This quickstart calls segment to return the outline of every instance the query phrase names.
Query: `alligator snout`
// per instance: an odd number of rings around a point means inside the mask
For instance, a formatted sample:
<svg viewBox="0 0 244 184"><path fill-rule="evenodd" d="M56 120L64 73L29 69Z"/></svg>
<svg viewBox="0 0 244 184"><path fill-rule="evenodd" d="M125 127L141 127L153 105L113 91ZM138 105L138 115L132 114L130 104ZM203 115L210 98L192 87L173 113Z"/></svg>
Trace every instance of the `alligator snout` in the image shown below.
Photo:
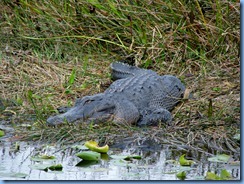
<svg viewBox="0 0 244 184"><path fill-rule="evenodd" d="M84 114L83 110L76 106L71 108L68 111L62 114L57 115L49 117L47 120L47 124L52 125L57 125L61 124L65 122L69 122L67 123L73 122L77 120L81 120L81 122L84 118Z"/></svg>
<svg viewBox="0 0 244 184"><path fill-rule="evenodd" d="M58 125L63 123L65 121L63 119L58 117L59 116L52 116L47 119L47 124L50 125L54 125L52 126Z"/></svg>

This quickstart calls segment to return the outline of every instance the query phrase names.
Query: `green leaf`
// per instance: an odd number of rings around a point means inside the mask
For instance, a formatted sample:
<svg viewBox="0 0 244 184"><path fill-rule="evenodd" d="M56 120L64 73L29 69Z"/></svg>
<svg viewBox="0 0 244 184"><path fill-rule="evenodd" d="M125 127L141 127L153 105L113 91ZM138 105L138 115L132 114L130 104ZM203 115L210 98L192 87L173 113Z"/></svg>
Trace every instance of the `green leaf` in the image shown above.
<svg viewBox="0 0 244 184"><path fill-rule="evenodd" d="M0 137L1 137L5 135L5 132L2 130L0 130Z"/></svg>
<svg viewBox="0 0 244 184"><path fill-rule="evenodd" d="M19 106L23 105L23 99L22 99L19 97L17 97L16 101Z"/></svg>
<svg viewBox="0 0 244 184"><path fill-rule="evenodd" d="M43 161L54 160L56 159L56 157L51 155L39 155L37 156L32 156L30 159L34 161L39 161L39 162Z"/></svg>
<svg viewBox="0 0 244 184"><path fill-rule="evenodd" d="M33 97L33 93L30 89L29 91L28 89L27 94L28 99L32 99Z"/></svg>
<svg viewBox="0 0 244 184"><path fill-rule="evenodd" d="M85 152L77 153L76 156L84 160L91 160L89 161L93 160L96 161L100 160L101 156L100 153L95 152L91 151L83 151Z"/></svg>
<svg viewBox="0 0 244 184"><path fill-rule="evenodd" d="M181 157L180 155L179 161L181 166L189 166L194 163L194 161L185 159L185 155L184 153Z"/></svg>
<svg viewBox="0 0 244 184"><path fill-rule="evenodd" d="M176 175L176 177L180 179L180 180L184 180L186 177L186 172L184 171L180 172L179 171Z"/></svg>
<svg viewBox="0 0 244 184"><path fill-rule="evenodd" d="M131 163L123 159L114 159L116 160L112 160L111 163L113 163L113 165L119 166L124 167L122 166L131 167L135 167L136 165L137 164Z"/></svg>
<svg viewBox="0 0 244 184"><path fill-rule="evenodd" d="M76 164L77 167L88 167L92 165L94 165L98 163L98 161L92 160L83 160Z"/></svg>
<svg viewBox="0 0 244 184"><path fill-rule="evenodd" d="M205 179L208 180L220 180L220 177L216 175L216 174L211 172L207 172L206 175Z"/></svg>
<svg viewBox="0 0 244 184"><path fill-rule="evenodd" d="M143 158L139 155L130 155L132 156L128 156L125 158L123 159L126 160L136 159L140 159Z"/></svg>
<svg viewBox="0 0 244 184"><path fill-rule="evenodd" d="M107 145L100 147L99 147L97 142L93 141L86 141L84 145L92 151L94 151L100 153L107 153L109 149L109 146Z"/></svg>
<svg viewBox="0 0 244 184"><path fill-rule="evenodd" d="M58 165L53 165L48 168L49 169L53 171L62 171L63 167L61 164L56 164Z"/></svg>
<svg viewBox="0 0 244 184"><path fill-rule="evenodd" d="M100 4L98 0L88 0L88 2L95 6L99 9L104 9L104 7Z"/></svg>
<svg viewBox="0 0 244 184"><path fill-rule="evenodd" d="M231 175L226 169L222 169L224 170L221 170L220 176L216 175L216 174L211 172L207 172L205 179L208 180L227 180L231 179Z"/></svg>
<svg viewBox="0 0 244 184"><path fill-rule="evenodd" d="M33 165L29 165L29 166L31 169L42 170L47 172L48 170L49 169L53 171L61 171L63 168L64 167L60 164L55 165L51 164L35 164Z"/></svg>
<svg viewBox="0 0 244 184"><path fill-rule="evenodd" d="M218 92L222 89L219 87L213 87L212 90Z"/></svg>
<svg viewBox="0 0 244 184"><path fill-rule="evenodd" d="M49 155L40 155L40 158L43 159L55 159L55 156Z"/></svg>
<svg viewBox="0 0 244 184"><path fill-rule="evenodd" d="M221 154L213 157L208 158L208 161L214 162L227 163L229 161L230 157L230 156L225 154Z"/></svg>
<svg viewBox="0 0 244 184"><path fill-rule="evenodd" d="M65 94L71 94L72 92L72 90L68 89L66 89L65 92Z"/></svg>
<svg viewBox="0 0 244 184"><path fill-rule="evenodd" d="M87 89L88 84L84 82L80 87L82 89Z"/></svg>
<svg viewBox="0 0 244 184"><path fill-rule="evenodd" d="M102 153L101 155L101 159L104 160L109 160L109 155L105 153Z"/></svg>
<svg viewBox="0 0 244 184"><path fill-rule="evenodd" d="M221 170L220 177L222 180L226 180L231 179L231 175L226 169L222 169L224 170Z"/></svg>
<svg viewBox="0 0 244 184"><path fill-rule="evenodd" d="M69 85L72 85L74 83L76 76L76 71L77 70L73 69L71 74L69 78Z"/></svg>

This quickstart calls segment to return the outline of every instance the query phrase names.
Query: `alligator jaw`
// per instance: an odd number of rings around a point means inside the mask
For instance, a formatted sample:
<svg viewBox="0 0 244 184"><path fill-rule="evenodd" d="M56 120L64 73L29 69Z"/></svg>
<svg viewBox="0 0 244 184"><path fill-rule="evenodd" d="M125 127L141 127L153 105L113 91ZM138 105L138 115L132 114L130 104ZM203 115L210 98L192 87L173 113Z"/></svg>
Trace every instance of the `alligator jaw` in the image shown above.
<svg viewBox="0 0 244 184"><path fill-rule="evenodd" d="M59 115L55 115L57 116L52 116L47 119L47 124L49 125L53 125L53 126L61 124L66 120L61 118L60 119Z"/></svg>
<svg viewBox="0 0 244 184"><path fill-rule="evenodd" d="M81 121L85 118L84 117L83 113L78 113L77 107L74 107L72 108L65 113L49 117L47 120L47 124L52 125L58 125L63 123L66 122L70 123L80 119Z"/></svg>
<svg viewBox="0 0 244 184"><path fill-rule="evenodd" d="M103 100L99 101L100 100L95 100L90 102L86 104L80 103L77 104L66 112L65 113L54 116L49 117L47 120L47 124L52 125L57 125L61 124L65 122L71 123L76 121L78 120L81 122L92 122L96 123L104 121L112 120L114 116L115 106L113 102L108 102L108 99L104 98Z"/></svg>

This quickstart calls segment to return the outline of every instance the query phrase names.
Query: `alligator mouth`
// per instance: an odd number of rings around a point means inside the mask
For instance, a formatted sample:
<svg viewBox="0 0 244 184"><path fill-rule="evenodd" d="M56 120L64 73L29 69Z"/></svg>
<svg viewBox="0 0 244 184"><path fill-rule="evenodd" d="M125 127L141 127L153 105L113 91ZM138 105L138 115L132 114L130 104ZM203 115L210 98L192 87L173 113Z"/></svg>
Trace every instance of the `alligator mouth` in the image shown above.
<svg viewBox="0 0 244 184"><path fill-rule="evenodd" d="M112 121L114 116L115 108L115 106L109 106L111 107L106 107L99 109L96 110L92 115L92 116L86 118L85 121L88 122L100 123L101 122Z"/></svg>
<svg viewBox="0 0 244 184"><path fill-rule="evenodd" d="M67 121L66 118L61 118L60 115L55 115L57 116L52 116L47 119L47 123L48 125L52 125L55 126L63 123Z"/></svg>
<svg viewBox="0 0 244 184"><path fill-rule="evenodd" d="M95 123L107 121L112 121L114 116L115 109L115 105L107 104L99 108L100 107L97 107L94 109L90 111L87 107L87 109L83 109L79 114L79 107L75 107L70 109L66 112L65 113L54 116L49 117L47 120L47 124L52 125L57 125L61 124L65 122L69 123L76 122L74 123L83 122L95 122Z"/></svg>

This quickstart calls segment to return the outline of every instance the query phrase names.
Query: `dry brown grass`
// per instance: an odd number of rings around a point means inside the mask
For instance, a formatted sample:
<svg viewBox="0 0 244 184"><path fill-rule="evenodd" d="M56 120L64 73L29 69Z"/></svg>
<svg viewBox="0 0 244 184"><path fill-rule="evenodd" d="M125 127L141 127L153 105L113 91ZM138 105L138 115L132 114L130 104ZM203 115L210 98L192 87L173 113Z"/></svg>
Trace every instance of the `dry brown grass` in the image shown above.
<svg viewBox="0 0 244 184"><path fill-rule="evenodd" d="M24 117L21 115L35 114L37 110L45 115L41 119L37 120L31 131L28 129L19 128L16 135L26 139L39 139L51 142L69 143L82 141L90 139L97 139L112 144L113 140L131 136L136 140L154 139L158 142L180 146L185 148L197 149L201 151L217 150L226 152L230 151L239 152L238 147L239 143L233 139L233 136L239 132L240 118L240 97L239 66L232 67L231 69L220 66L218 72L225 72L225 77L216 76L216 71L209 73L202 78L200 73L197 77L193 76L189 76L184 78L187 87L191 89L194 95L194 99L187 100L177 106L173 112L174 120L174 125L169 127L164 127L163 124L161 129L150 127L147 130L130 127L120 127L109 124L100 125L95 127L87 125L73 126L66 126L56 129L44 125L46 117L59 106L72 104L75 98L104 91L108 85L112 82L107 75L109 72L108 66L110 62L105 62L104 65L99 65L99 61L94 61L90 63L86 71L79 62L75 63L61 63L45 60L41 60L30 55L22 56L18 55L9 57L15 62L10 63L8 59L2 59L2 64L0 68L3 75L1 75L1 97L5 99L16 99L21 98L23 103L18 106L9 106L4 110L11 110L15 112L13 116L15 121ZM67 94L67 81L74 67L77 68L77 77L74 85L70 87L71 93ZM34 107L28 96L29 89L34 93L33 99L36 107ZM212 109L211 117L209 117L209 100L212 100ZM96 70L93 66L92 65L96 66ZM26 123L24 119L22 122Z"/></svg>
<svg viewBox="0 0 244 184"><path fill-rule="evenodd" d="M233 139L234 135L240 133L240 67L239 46L240 44L239 3L230 1L195 1L191 3L182 0L173 2L169 1L142 2L135 2L132 7L125 0L118 3L108 1L104 4L91 4L80 0L76 5L73 1L67 2L62 0L61 7L59 1L54 1L50 4L31 1L6 1L0 2L3 8L0 17L2 28L0 38L2 39L0 57L0 96L3 100L5 106L0 118L9 119L9 112L11 112L12 123L19 124L19 122L34 124L30 130L19 128L17 134L25 137L52 141L59 140L64 140L68 143L93 138L103 141L111 142L115 137L133 136L137 139L153 136L155 140L168 144L183 145L196 149L203 148L238 152L239 142ZM112 125L99 125L99 128L87 125L75 126L64 126L58 130L45 126L45 119L54 112L57 107L73 104L75 98L104 91L111 82L109 75L109 65L112 61L123 58L141 67L152 69L160 74L173 74L180 78L194 94L194 99L186 100L173 110L174 126L160 128L150 127L145 131L134 127L119 127ZM73 70L76 71L75 83L70 84L69 80ZM29 120L23 119L23 115L29 116L33 115L35 119ZM15 106L5 103L6 99L13 101ZM62 5L64 2L71 3L67 7ZM77 6L79 9L81 14L77 13ZM92 12L92 6L96 11Z"/></svg>

